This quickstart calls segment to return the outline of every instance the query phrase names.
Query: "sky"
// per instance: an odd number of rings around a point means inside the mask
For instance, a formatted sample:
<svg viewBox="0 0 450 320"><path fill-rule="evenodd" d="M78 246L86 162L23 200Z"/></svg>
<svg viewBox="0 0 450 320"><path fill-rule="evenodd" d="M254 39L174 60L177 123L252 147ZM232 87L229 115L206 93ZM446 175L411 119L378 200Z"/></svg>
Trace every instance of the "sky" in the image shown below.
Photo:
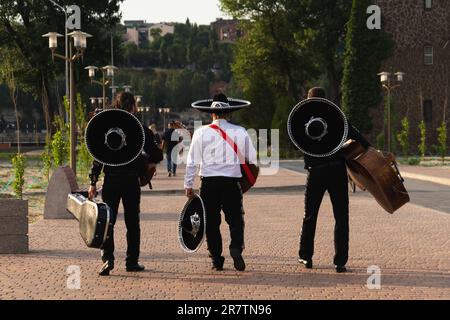
<svg viewBox="0 0 450 320"><path fill-rule="evenodd" d="M145 20L148 22L185 22L188 17L191 23L204 24L209 24L214 21L219 17L227 18L228 17L219 10L219 0L125 0L121 6L123 20Z"/></svg>

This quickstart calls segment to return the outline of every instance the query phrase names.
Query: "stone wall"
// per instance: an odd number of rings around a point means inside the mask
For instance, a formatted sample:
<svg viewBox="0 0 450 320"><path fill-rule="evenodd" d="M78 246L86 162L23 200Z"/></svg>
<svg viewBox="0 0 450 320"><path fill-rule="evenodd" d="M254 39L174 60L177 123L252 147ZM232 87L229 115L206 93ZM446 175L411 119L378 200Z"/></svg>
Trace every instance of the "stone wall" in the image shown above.
<svg viewBox="0 0 450 320"><path fill-rule="evenodd" d="M418 123L423 119L423 100L432 100L432 120L427 123L427 144L429 149L438 142L436 130L444 118L444 109L446 109L446 120L450 120L448 106L450 91L449 87L450 77L450 0L433 0L432 10L425 10L424 0L374 0L380 6L383 16L382 25L383 29L392 35L395 42L394 55L383 64L382 71L396 72L401 71L406 73L404 81L399 88L395 89L393 93L393 102L397 115L396 127L400 128L400 121L405 115L409 116L411 128L411 145L412 151L417 152L417 146L419 142L419 136ZM376 110L372 110L374 126L372 141L377 134L381 132L383 124L383 113L384 103ZM424 46L433 45L434 57L433 65L424 65Z"/></svg>
<svg viewBox="0 0 450 320"><path fill-rule="evenodd" d="M0 199L0 254L18 254L27 253L29 248L28 239L28 202L23 200L9 199Z"/></svg>

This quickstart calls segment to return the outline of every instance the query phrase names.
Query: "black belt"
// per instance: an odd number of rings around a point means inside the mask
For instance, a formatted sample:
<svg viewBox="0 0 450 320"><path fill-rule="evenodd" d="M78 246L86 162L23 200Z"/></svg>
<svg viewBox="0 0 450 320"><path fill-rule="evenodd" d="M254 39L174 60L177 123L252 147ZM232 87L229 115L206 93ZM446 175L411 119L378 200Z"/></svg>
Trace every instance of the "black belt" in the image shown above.
<svg viewBox="0 0 450 320"><path fill-rule="evenodd" d="M308 170L317 169L321 169L336 166L343 165L344 163L344 161L340 160L335 160L337 161L333 161L322 164L307 167Z"/></svg>

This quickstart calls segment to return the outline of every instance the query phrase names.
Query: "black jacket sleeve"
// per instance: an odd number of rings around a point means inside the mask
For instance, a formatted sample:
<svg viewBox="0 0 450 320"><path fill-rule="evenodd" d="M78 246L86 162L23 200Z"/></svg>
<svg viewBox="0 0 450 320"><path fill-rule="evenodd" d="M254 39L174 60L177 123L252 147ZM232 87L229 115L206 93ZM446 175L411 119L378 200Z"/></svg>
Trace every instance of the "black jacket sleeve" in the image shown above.
<svg viewBox="0 0 450 320"><path fill-rule="evenodd" d="M371 146L371 145L359 131L359 130L354 127L350 122L349 125L348 139L352 139L360 143L366 149Z"/></svg>
<svg viewBox="0 0 450 320"><path fill-rule="evenodd" d="M153 163L158 163L162 161L163 159L163 154L161 150L158 146L156 141L155 140L155 136L153 132L149 129L145 127L144 126L145 138L144 151L149 158L150 162Z"/></svg>
<svg viewBox="0 0 450 320"><path fill-rule="evenodd" d="M90 185L92 186L96 186L96 184L102 171L104 166L100 163L95 160L94 160L92 164L91 171L89 175L90 181Z"/></svg>

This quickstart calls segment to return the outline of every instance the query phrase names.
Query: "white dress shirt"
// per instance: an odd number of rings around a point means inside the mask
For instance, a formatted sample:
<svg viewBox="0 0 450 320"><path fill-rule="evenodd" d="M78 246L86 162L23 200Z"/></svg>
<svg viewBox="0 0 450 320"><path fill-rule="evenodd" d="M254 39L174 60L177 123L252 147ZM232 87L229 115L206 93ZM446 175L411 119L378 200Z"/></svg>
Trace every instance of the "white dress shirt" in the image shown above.
<svg viewBox="0 0 450 320"><path fill-rule="evenodd" d="M184 185L185 188L193 188L195 177L198 166L200 169L199 175L202 177L229 177L242 178L240 166L241 162L231 146L222 137L216 130L207 126L203 126L194 132L187 159L186 171ZM213 121L213 123L225 131L230 138L237 146L242 156L251 163L257 164L257 156L256 151L246 130L242 127L230 123L223 119Z"/></svg>

